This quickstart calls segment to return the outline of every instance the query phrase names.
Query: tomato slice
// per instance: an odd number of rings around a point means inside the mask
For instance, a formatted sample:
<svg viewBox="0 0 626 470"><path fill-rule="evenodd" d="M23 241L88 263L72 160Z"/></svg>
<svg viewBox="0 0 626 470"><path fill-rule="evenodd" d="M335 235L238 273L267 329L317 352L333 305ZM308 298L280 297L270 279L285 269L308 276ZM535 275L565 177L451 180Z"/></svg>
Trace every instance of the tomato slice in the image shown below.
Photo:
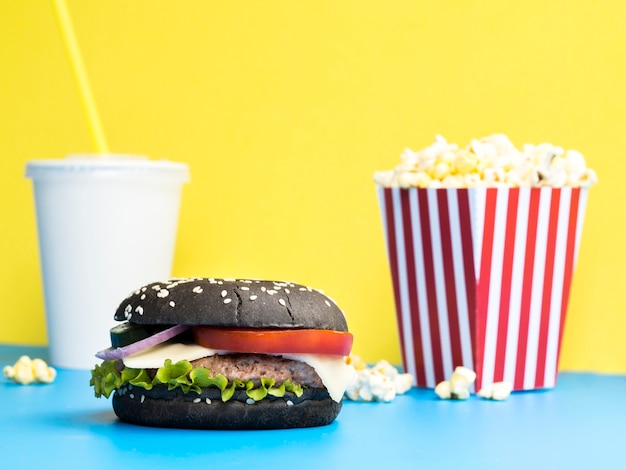
<svg viewBox="0 0 626 470"><path fill-rule="evenodd" d="M221 349L236 352L278 354L284 353L301 354L305 353L344 356L349 355L353 340L352 333L329 330L299 329L288 330L278 329L230 328L219 327L194 326L192 330L196 343L202 346L214 349Z"/></svg>

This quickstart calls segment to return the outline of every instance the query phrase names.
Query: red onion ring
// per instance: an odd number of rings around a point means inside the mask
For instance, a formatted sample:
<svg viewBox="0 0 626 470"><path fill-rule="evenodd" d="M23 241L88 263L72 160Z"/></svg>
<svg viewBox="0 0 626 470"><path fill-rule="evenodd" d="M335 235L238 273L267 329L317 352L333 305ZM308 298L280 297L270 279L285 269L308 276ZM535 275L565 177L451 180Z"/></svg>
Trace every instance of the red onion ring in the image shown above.
<svg viewBox="0 0 626 470"><path fill-rule="evenodd" d="M156 345L164 342L180 334L191 327L187 325L177 325L161 331L151 336L125 346L119 347L111 347L96 353L96 357L105 360L110 360L121 359L130 355L135 354Z"/></svg>

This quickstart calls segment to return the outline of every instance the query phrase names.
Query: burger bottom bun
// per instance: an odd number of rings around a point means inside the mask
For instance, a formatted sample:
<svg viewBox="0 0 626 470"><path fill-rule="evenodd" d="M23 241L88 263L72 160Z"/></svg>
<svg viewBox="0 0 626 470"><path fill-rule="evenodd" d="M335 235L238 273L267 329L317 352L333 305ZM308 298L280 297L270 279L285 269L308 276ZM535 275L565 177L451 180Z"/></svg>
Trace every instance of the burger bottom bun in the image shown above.
<svg viewBox="0 0 626 470"><path fill-rule="evenodd" d="M307 389L301 397L291 400L286 396L282 398L266 398L258 402L249 403L234 398L226 402L222 401L217 390L213 399L208 397L205 390L201 396L193 393L186 395L179 394L168 398L152 396L140 393L136 388L134 393L114 393L112 401L114 411L120 420L128 423L145 426L175 428L224 430L245 430L278 429L312 427L327 425L334 421L340 411L342 404L331 399L325 391Z"/></svg>

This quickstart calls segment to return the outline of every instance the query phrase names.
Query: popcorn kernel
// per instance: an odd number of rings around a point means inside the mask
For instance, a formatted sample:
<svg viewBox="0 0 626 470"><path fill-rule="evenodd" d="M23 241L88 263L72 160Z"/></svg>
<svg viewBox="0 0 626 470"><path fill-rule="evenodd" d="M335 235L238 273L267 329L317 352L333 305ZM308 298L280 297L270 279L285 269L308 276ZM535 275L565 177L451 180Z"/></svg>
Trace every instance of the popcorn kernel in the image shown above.
<svg viewBox="0 0 626 470"><path fill-rule="evenodd" d="M447 399L464 400L470 398L470 388L476 378L476 373L470 369L462 366L457 366L454 370L449 380L440 382L435 388L435 393L442 399Z"/></svg>
<svg viewBox="0 0 626 470"><path fill-rule="evenodd" d="M449 381L443 381L439 383L435 386L434 392L442 399L450 399L452 395L451 392L450 385Z"/></svg>
<svg viewBox="0 0 626 470"><path fill-rule="evenodd" d="M454 369L453 376L459 376L464 378L468 383L468 384L472 384L476 379L477 376L475 372L468 368L463 366L458 366Z"/></svg>
<svg viewBox="0 0 626 470"><path fill-rule="evenodd" d="M386 360L381 360L372 367L367 367L363 361L357 356L352 355L346 359L346 363L352 367L354 373L345 393L346 398L355 401L371 402L373 401L390 402L399 394L404 393L410 389L413 383L413 376L410 374L402 374Z"/></svg>
<svg viewBox="0 0 626 470"><path fill-rule="evenodd" d="M27 356L21 356L13 366L5 366L3 369L3 373L5 377L11 379L15 382L24 385L28 385L34 382L43 383L49 383L53 382L56 376L56 371L54 368L50 367L41 359L37 358L33 360Z"/></svg>
<svg viewBox="0 0 626 470"><path fill-rule="evenodd" d="M438 135L432 145L416 152L406 148L401 156L401 163L392 171L375 172L374 179L378 185L389 187L474 187L479 186L534 187L589 186L597 182L597 177L594 171L587 168L584 157L577 150L569 150L547 143L535 145L525 143L519 151L504 134L496 134L478 139L474 139L464 148L460 148L455 144L448 143L444 138ZM469 174L475 175L467 181L464 176Z"/></svg>
<svg viewBox="0 0 626 470"><path fill-rule="evenodd" d="M510 395L512 391L512 384L508 382L497 382L492 384L485 386L478 392L478 396L482 398L500 401L506 400Z"/></svg>
<svg viewBox="0 0 626 470"><path fill-rule="evenodd" d="M355 370L362 370L366 368L367 364L362 360L360 356L354 354L350 354L345 360L346 364L351 365L352 365Z"/></svg>

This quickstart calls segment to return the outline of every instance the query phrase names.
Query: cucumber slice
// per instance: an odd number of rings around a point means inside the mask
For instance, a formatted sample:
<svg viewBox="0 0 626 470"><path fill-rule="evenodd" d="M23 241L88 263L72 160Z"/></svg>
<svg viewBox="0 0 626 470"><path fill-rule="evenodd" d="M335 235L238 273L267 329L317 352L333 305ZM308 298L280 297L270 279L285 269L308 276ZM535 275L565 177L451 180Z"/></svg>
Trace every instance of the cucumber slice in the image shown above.
<svg viewBox="0 0 626 470"><path fill-rule="evenodd" d="M112 347L123 347L154 335L155 334L172 326L170 325L142 325L126 322L124 322L110 329L110 334Z"/></svg>
<svg viewBox="0 0 626 470"><path fill-rule="evenodd" d="M135 354L151 347L164 342L189 330L191 326L183 325L175 325L158 332L153 335L125 346L115 347L111 347L97 353L96 352L96 357L106 360L114 360L121 359L130 355Z"/></svg>

